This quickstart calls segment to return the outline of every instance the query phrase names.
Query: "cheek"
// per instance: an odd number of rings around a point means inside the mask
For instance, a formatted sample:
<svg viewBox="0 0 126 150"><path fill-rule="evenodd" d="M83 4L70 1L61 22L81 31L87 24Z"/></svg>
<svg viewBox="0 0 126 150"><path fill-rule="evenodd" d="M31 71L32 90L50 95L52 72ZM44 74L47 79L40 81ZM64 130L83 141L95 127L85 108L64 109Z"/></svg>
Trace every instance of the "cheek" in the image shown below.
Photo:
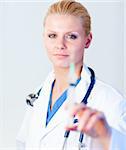
<svg viewBox="0 0 126 150"><path fill-rule="evenodd" d="M76 56L81 55L84 53L84 43L80 43L74 46L75 49L74 53Z"/></svg>
<svg viewBox="0 0 126 150"><path fill-rule="evenodd" d="M53 43L48 40L45 40L45 47L48 55L51 55L53 48Z"/></svg>
<svg viewBox="0 0 126 150"><path fill-rule="evenodd" d="M72 56L76 62L83 60L84 50L84 44L78 44L80 45L76 45L75 48L74 46L75 50L72 54L74 56Z"/></svg>
<svg viewBox="0 0 126 150"><path fill-rule="evenodd" d="M84 50L84 49L80 47L81 48L77 48L79 49L75 52L75 58L78 59L82 59L83 58Z"/></svg>
<svg viewBox="0 0 126 150"><path fill-rule="evenodd" d="M44 38L44 44L46 52L49 58L50 54L50 48L51 50L50 46L51 46L48 40L46 39L48 38Z"/></svg>

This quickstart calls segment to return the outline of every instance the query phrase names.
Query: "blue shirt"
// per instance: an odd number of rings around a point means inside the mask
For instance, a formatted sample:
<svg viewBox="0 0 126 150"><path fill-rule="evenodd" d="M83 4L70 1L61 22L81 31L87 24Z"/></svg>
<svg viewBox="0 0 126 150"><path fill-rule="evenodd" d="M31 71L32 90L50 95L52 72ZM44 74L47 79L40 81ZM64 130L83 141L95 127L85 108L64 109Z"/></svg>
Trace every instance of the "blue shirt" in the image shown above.
<svg viewBox="0 0 126 150"><path fill-rule="evenodd" d="M47 126L52 117L53 117L60 107L64 102L67 98L67 90L69 89L66 89L56 101L53 106L52 110L51 111L52 97L52 93L55 81L54 79L54 82L52 84L50 96L48 107L46 121L46 126ZM79 78L76 83L75 86L77 86L77 85L81 79L82 78Z"/></svg>

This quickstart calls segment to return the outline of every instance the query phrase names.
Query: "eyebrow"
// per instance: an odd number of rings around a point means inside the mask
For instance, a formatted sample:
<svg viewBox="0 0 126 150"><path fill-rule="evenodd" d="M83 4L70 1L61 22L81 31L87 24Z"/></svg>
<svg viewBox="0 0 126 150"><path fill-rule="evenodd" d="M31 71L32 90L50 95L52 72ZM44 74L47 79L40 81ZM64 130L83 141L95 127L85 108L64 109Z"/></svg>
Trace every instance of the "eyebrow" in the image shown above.
<svg viewBox="0 0 126 150"><path fill-rule="evenodd" d="M69 31L64 34L73 33L81 34L77 31ZM58 33L56 31L50 30L47 29L48 32Z"/></svg>
<svg viewBox="0 0 126 150"><path fill-rule="evenodd" d="M56 34L56 31L48 30L47 28L47 31L51 32L55 32Z"/></svg>

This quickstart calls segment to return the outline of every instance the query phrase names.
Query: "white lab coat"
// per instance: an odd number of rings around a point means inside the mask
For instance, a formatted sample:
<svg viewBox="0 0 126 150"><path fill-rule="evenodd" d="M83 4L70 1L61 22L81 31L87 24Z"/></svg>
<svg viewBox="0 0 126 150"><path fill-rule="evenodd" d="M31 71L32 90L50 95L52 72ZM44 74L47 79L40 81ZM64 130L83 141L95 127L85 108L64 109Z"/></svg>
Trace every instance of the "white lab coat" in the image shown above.
<svg viewBox="0 0 126 150"><path fill-rule="evenodd" d="M66 100L50 121L46 128L46 118L51 87L53 81L54 81L55 77L52 71L47 78L42 86L42 90L38 99L34 103L34 107L28 106L24 120L20 130L17 137L17 143L18 147L22 150L61 150L64 140L64 136L65 128L64 128L67 116L66 112L64 109L64 105L68 102ZM126 136L126 100L114 89L110 86L100 81L96 77L96 82L92 91L88 99L88 103L87 105L98 110L103 112L109 124L112 128L112 134L110 148L112 150L126 150L126 140L125 142ZM90 72L85 65L82 70L81 77L80 81L76 87L75 91L77 96L77 102L80 103L84 96L87 90L90 83ZM78 132L71 131L69 137L67 141L67 150L78 150L78 142L80 133ZM88 150L102 150L102 146L100 144L97 140L86 135L85 134L83 142L86 145Z"/></svg>

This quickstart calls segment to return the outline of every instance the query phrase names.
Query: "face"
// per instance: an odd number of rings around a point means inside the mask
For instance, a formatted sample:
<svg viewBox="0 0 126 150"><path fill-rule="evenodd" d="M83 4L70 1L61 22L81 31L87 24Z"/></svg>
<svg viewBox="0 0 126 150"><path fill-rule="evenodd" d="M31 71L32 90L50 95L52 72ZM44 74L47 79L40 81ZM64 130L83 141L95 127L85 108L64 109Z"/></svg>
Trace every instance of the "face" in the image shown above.
<svg viewBox="0 0 126 150"><path fill-rule="evenodd" d="M81 19L71 15L52 14L46 18L46 19L44 31L44 41L47 52L49 58L53 64L54 67L69 67L69 65L72 61L75 65L82 65L83 61L84 49L86 47L87 37L85 34L84 29L81 22Z"/></svg>

